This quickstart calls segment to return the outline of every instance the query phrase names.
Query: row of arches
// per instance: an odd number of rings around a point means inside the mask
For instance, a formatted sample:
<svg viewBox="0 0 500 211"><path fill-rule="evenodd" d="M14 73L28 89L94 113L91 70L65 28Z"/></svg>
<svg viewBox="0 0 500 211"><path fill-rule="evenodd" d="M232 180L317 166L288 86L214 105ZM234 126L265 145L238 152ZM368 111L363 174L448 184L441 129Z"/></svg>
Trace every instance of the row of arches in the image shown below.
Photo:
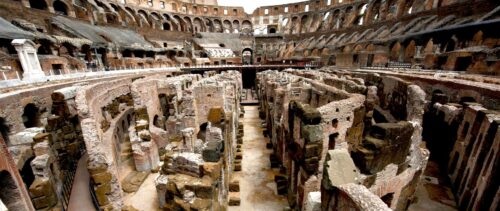
<svg viewBox="0 0 500 211"><path fill-rule="evenodd" d="M111 24L132 26L145 27L150 27L170 31L180 31L196 33L199 32L214 32L227 33L252 32L252 24L250 20L232 20L209 17L199 17L183 16L176 14L161 13L154 11L148 11L144 9L133 9L128 6L99 0L95 0L94 3L84 1L75 6L86 8L85 5L89 5L102 14L102 18L106 23ZM53 8L55 13L61 15L74 15L74 8L71 7L72 3L66 1L68 0L29 0L29 6L34 9L49 10L49 5Z"/></svg>
<svg viewBox="0 0 500 211"><path fill-rule="evenodd" d="M69 15L69 11L71 11L71 8L67 5L71 5L70 3L66 2L63 0L55 0L50 3L50 1L48 2L44 0L29 0L29 4L30 8L42 10L49 10L49 4L53 8L55 13L61 15Z"/></svg>
<svg viewBox="0 0 500 211"><path fill-rule="evenodd" d="M318 13L306 13L300 16L291 16L283 19L281 23L284 34L295 34L308 33L320 31L325 31L338 30L349 27L369 24L386 20L397 19L404 15L409 15L416 12L416 8L420 8L420 2L414 0L406 1L401 0L397 1L393 0L389 1L376 0L369 3L357 3L332 9Z"/></svg>
<svg viewBox="0 0 500 211"><path fill-rule="evenodd" d="M246 31L250 32L252 29L252 23L248 20L224 20L216 18L200 17L183 16L176 14L160 13L155 11L151 12L143 9L135 10L129 7L125 7L122 5L109 4L112 9L108 8L101 3L100 7L103 7L107 14L107 22L118 24L120 21L127 25L135 25L141 27L150 27L170 31L180 31L196 33L199 32L214 32L237 33L242 31Z"/></svg>

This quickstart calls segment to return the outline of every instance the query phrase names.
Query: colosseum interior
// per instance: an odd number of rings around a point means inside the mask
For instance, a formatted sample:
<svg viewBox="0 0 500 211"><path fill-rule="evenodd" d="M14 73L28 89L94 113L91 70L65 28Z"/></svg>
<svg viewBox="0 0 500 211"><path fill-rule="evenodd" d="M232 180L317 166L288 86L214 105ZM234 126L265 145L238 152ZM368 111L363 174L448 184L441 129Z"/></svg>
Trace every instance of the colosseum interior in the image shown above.
<svg viewBox="0 0 500 211"><path fill-rule="evenodd" d="M500 210L500 0L314 0L259 7L248 15L242 6L222 6L215 0L0 0L0 211L81 211L94 210L251 211L410 210L415 211Z"/></svg>

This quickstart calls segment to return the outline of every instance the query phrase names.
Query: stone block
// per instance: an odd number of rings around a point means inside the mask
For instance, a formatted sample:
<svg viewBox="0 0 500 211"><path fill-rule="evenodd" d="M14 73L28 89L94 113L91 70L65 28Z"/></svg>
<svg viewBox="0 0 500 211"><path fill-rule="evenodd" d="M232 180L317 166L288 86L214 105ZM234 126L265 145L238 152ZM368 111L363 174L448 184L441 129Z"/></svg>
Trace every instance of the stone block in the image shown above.
<svg viewBox="0 0 500 211"><path fill-rule="evenodd" d="M35 144L33 147L33 149L35 156L40 156L45 154L49 154L51 153L51 149L49 144L48 141L43 141L45 142L40 142Z"/></svg>
<svg viewBox="0 0 500 211"><path fill-rule="evenodd" d="M57 197L54 192L54 194L53 194L32 199L33 205L37 210L50 208L51 207L55 206L57 203L58 202Z"/></svg>
<svg viewBox="0 0 500 211"><path fill-rule="evenodd" d="M317 143L322 141L323 139L323 129L321 125L302 125L301 132L301 134L304 139L306 144L309 143Z"/></svg>
<svg viewBox="0 0 500 211"><path fill-rule="evenodd" d="M354 163L349 153L346 149L336 149L328 151L327 156L325 162L325 168L324 172L325 172L323 180L323 186L328 189L333 188L333 186L356 182L358 176L358 172Z"/></svg>
<svg viewBox="0 0 500 211"><path fill-rule="evenodd" d="M190 207L192 211L209 211L212 205L212 200L210 199L201 199L197 198L191 203L191 207Z"/></svg>
<svg viewBox="0 0 500 211"><path fill-rule="evenodd" d="M185 152L183 153L178 153L174 156L172 166L172 170L175 172L182 173L188 175L190 175L196 177L202 177L204 160L203 160L201 155L200 154Z"/></svg>
<svg viewBox="0 0 500 211"><path fill-rule="evenodd" d="M224 110L220 107L215 107L210 109L207 116L207 120L213 124L218 124L224 121Z"/></svg>
<svg viewBox="0 0 500 211"><path fill-rule="evenodd" d="M221 161L217 162L205 162L203 165L203 175L207 175L214 179L219 178L220 176L221 171L220 171L222 163Z"/></svg>
<svg viewBox="0 0 500 211"><path fill-rule="evenodd" d="M407 122L399 122L397 123L380 123L372 126L369 133L364 139L361 145L355 148L352 153L352 156L357 166L365 173L370 174L374 174L382 170L386 166L391 163L394 163L398 165L405 162L411 143L411 137L413 134L413 127L411 123Z"/></svg>
<svg viewBox="0 0 500 211"><path fill-rule="evenodd" d="M202 151L203 159L204 161L211 162L218 162L221 156L221 154L223 150L223 142L221 141L214 141L210 142L206 142Z"/></svg>
<svg viewBox="0 0 500 211"><path fill-rule="evenodd" d="M190 182L185 185L186 190L189 190L194 192L197 198L210 199L213 197L214 191L213 181L209 176L205 176L200 180L198 179Z"/></svg>
<svg viewBox="0 0 500 211"><path fill-rule="evenodd" d="M111 173L107 172L100 172L102 173L97 173L92 175L92 177L94 181L94 183L99 185L100 184L105 184L110 182L112 178L112 177Z"/></svg>
<svg viewBox="0 0 500 211"><path fill-rule="evenodd" d="M229 192L229 206L240 206L241 201L240 194L239 192Z"/></svg>
<svg viewBox="0 0 500 211"><path fill-rule="evenodd" d="M45 196L49 196L53 194L54 194L53 185L51 181L47 178L43 178L37 177L39 178L36 178L29 188L29 192L31 197L34 198Z"/></svg>
<svg viewBox="0 0 500 211"><path fill-rule="evenodd" d="M320 156L321 150L322 150L321 145L317 144L307 144L304 149L304 154L305 158L316 157Z"/></svg>
<svg viewBox="0 0 500 211"><path fill-rule="evenodd" d="M110 184L103 184L95 187L95 189L96 197L99 203L99 205L103 206L109 204L109 201L107 195L111 192L111 188Z"/></svg>
<svg viewBox="0 0 500 211"><path fill-rule="evenodd" d="M140 172L132 171L122 182L122 188L124 192L129 193L136 192L140 187L149 174L148 172Z"/></svg>
<svg viewBox="0 0 500 211"><path fill-rule="evenodd" d="M50 133L40 133L36 134L33 138L33 140L36 144L37 143L41 142L46 141L50 144L52 144L52 137Z"/></svg>

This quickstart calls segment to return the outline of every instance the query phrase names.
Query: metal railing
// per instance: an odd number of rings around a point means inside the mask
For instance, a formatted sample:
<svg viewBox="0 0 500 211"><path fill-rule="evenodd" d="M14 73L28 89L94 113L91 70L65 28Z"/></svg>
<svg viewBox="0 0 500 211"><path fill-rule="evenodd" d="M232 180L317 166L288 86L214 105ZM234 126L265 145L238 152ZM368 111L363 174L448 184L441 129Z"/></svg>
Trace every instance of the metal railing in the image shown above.
<svg viewBox="0 0 500 211"><path fill-rule="evenodd" d="M85 144L82 142L80 145L79 150L77 155L72 162L69 167L69 169L64 170L64 178L62 184L61 198L62 210L64 211L68 210L69 203L72 191L73 184L76 172L80 158L86 153Z"/></svg>

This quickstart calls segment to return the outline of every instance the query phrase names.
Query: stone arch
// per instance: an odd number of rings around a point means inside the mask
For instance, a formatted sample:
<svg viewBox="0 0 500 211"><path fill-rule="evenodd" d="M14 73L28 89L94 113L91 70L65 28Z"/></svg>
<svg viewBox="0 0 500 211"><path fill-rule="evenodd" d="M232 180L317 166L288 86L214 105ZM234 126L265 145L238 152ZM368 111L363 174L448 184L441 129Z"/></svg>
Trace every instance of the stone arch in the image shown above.
<svg viewBox="0 0 500 211"><path fill-rule="evenodd" d="M401 6L401 10L400 8L398 16L409 14L411 14L415 12L414 10L413 3L414 5L414 0L405 0L407 1L402 1L403 3Z"/></svg>
<svg viewBox="0 0 500 211"><path fill-rule="evenodd" d="M408 44L407 46L406 44L404 59L405 61L409 61L414 57L416 52L415 53L416 49L416 42L413 40L411 40Z"/></svg>
<svg viewBox="0 0 500 211"><path fill-rule="evenodd" d="M154 18L155 21L160 21L161 19L161 17L158 13L154 12L153 12L149 15L153 18Z"/></svg>
<svg viewBox="0 0 500 211"><path fill-rule="evenodd" d="M323 48L321 51L321 55L324 56L330 55L329 54L330 51L329 48L325 48L327 47Z"/></svg>
<svg viewBox="0 0 500 211"><path fill-rule="evenodd" d="M224 33L231 33L232 31L232 25L231 21L227 20L225 20L224 19L223 24Z"/></svg>
<svg viewBox="0 0 500 211"><path fill-rule="evenodd" d="M0 172L0 199L9 211L10 210L25 210L25 208L23 204L22 203L22 196L20 188L9 171L4 170Z"/></svg>
<svg viewBox="0 0 500 211"><path fill-rule="evenodd" d="M162 26L163 30L167 31L171 31L171 27L169 23L165 22L162 24L163 28Z"/></svg>
<svg viewBox="0 0 500 211"><path fill-rule="evenodd" d="M183 19L186 25L186 31L189 32L194 32L193 25L191 20L190 17L184 17L184 19Z"/></svg>
<svg viewBox="0 0 500 211"><path fill-rule="evenodd" d="M291 34L296 34L300 33L300 23L297 16L293 16L295 17L292 17L291 25L291 29L290 30Z"/></svg>
<svg viewBox="0 0 500 211"><path fill-rule="evenodd" d="M309 25L309 19L310 19L308 15L304 15L301 17L300 26L300 31L298 32L303 33L307 33L310 26L309 27L310 23Z"/></svg>
<svg viewBox="0 0 500 211"><path fill-rule="evenodd" d="M200 18L196 17L195 19L194 17L193 24L193 30L195 33L198 32L206 32L206 28L203 22Z"/></svg>
<svg viewBox="0 0 500 211"><path fill-rule="evenodd" d="M147 12L143 10L138 10L137 13L138 17L142 19L141 23L143 20L147 25L152 26L153 26L153 23L149 20L148 16L149 17Z"/></svg>
<svg viewBox="0 0 500 211"><path fill-rule="evenodd" d="M375 22L379 20L380 20L380 16L381 4L382 6L381 0L376 0L372 2L368 8L369 8L367 13L366 16L366 23L370 23Z"/></svg>
<svg viewBox="0 0 500 211"><path fill-rule="evenodd" d="M128 25L132 24L134 25L136 24L136 20L133 14L134 14L133 11L131 12L120 7L114 4L110 4L118 14L122 21L124 21Z"/></svg>
<svg viewBox="0 0 500 211"><path fill-rule="evenodd" d="M395 42L395 44L394 42L392 46L391 44L390 60L393 61L399 61L401 54L402 47L400 43L401 42Z"/></svg>
<svg viewBox="0 0 500 211"><path fill-rule="evenodd" d="M184 22L180 16L176 15L174 15L173 18L179 25L178 28L179 31L186 31L186 27L184 23Z"/></svg>
<svg viewBox="0 0 500 211"><path fill-rule="evenodd" d="M333 11L332 20L332 27L330 28L336 29L340 29L341 25L340 18L341 20L341 11L338 9Z"/></svg>
<svg viewBox="0 0 500 211"><path fill-rule="evenodd" d="M214 32L223 32L223 28L222 23L219 19L216 19L213 21L214 25Z"/></svg>
<svg viewBox="0 0 500 211"><path fill-rule="evenodd" d="M356 25L363 25L365 21L365 17L367 8L368 8L368 4L360 4L357 8L357 13L355 19L353 20L353 24Z"/></svg>
<svg viewBox="0 0 500 211"><path fill-rule="evenodd" d="M330 29L329 25L332 19L332 13L331 11L327 11L326 14L325 12L321 21L321 23L318 29L324 31L330 30Z"/></svg>
<svg viewBox="0 0 500 211"><path fill-rule="evenodd" d="M241 30L242 32L247 33L251 33L252 31L252 23L248 20L244 20L242 23Z"/></svg>
<svg viewBox="0 0 500 211"><path fill-rule="evenodd" d="M253 64L253 50L249 48L245 48L244 50L243 48L242 55L242 60L244 65L247 64Z"/></svg>
<svg viewBox="0 0 500 211"><path fill-rule="evenodd" d="M240 22L238 20L234 20L232 24L233 31L236 33L239 33L240 29L241 31L240 26Z"/></svg>
<svg viewBox="0 0 500 211"><path fill-rule="evenodd" d="M63 15L68 15L68 11L69 9L67 5L63 2L59 0L57 0L53 2L53 6L54 10L56 13L56 14Z"/></svg>
<svg viewBox="0 0 500 211"><path fill-rule="evenodd" d="M40 116L40 110L35 104L31 103L28 103L24 108L22 116L24 126L27 128L35 127L39 127L43 125L41 125Z"/></svg>
<svg viewBox="0 0 500 211"><path fill-rule="evenodd" d="M29 2L30 8L43 10L47 10L48 9L48 5L46 1L44 0L29 0Z"/></svg>

